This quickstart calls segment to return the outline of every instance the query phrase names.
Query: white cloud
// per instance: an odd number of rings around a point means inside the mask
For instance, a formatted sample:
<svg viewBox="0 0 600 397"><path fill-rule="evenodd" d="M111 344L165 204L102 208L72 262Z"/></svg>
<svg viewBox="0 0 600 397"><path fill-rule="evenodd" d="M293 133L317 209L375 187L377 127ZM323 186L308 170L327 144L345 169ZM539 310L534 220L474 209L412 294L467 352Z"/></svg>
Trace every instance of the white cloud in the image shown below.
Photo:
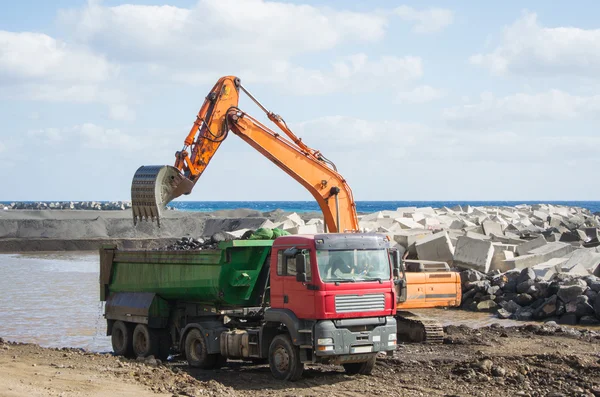
<svg viewBox="0 0 600 397"><path fill-rule="evenodd" d="M206 85L212 83L220 76L230 73L243 77L245 82L282 84L286 82L285 91L300 94L309 94L372 90L384 83L394 85L420 77L422 73L422 62L419 57L385 56L371 59L362 53L338 58L329 63L326 57L315 66L303 67L295 62L310 54L328 51L344 44L369 43L383 39L392 12L353 12L313 6L261 0L236 1L232 0L200 0L191 9L170 6L126 5L108 7L91 1L85 7L60 12L59 22L81 41L126 64L143 65L154 81L173 81L186 84Z"/></svg>
<svg viewBox="0 0 600 397"><path fill-rule="evenodd" d="M41 142L47 144L53 144L59 142L63 140L63 133L60 129L51 127L49 128L33 130L28 131L27 134L29 137L34 138L36 142Z"/></svg>
<svg viewBox="0 0 600 397"><path fill-rule="evenodd" d="M123 104L116 104L109 106L109 119L117 121L133 121L136 119L136 115L135 111L128 106Z"/></svg>
<svg viewBox="0 0 600 397"><path fill-rule="evenodd" d="M95 83L105 81L116 74L118 70L115 66L110 64L105 58L80 47L66 44L44 34L28 32L15 33L15 32L0 31L0 85L3 79L9 80L14 83L14 80L38 81L72 83Z"/></svg>
<svg viewBox="0 0 600 397"><path fill-rule="evenodd" d="M399 103L421 104L437 100L445 96L445 93L441 90L432 87L427 85L423 85L415 88L409 91L399 92L396 97L396 101Z"/></svg>
<svg viewBox="0 0 600 397"><path fill-rule="evenodd" d="M504 125L516 122L547 122L561 120L577 120L595 118L600 110L600 95L588 96L577 96L558 90L551 90L534 94L520 93L499 98L490 93L481 94L480 102L444 109L443 116L445 120L467 126L477 127L483 125Z"/></svg>
<svg viewBox="0 0 600 397"><path fill-rule="evenodd" d="M126 5L106 7L94 2L89 3L85 8L61 11L60 21L71 28L81 39L103 45L107 51L122 57L129 55L136 58L163 62L164 55L171 55L172 62L201 60L203 64L223 65L223 59L259 63L264 62L263 56L270 58L276 56L286 59L290 56L315 51L327 50L345 42L367 42L382 39L387 21L385 16L374 13L361 13L318 8L314 6L256 0L201 0L190 9L170 6Z"/></svg>
<svg viewBox="0 0 600 397"><path fill-rule="evenodd" d="M451 10L439 8L430 8L419 10L404 5L396 8L394 11L401 19L415 23L413 30L418 33L432 33L442 30L453 23L454 15Z"/></svg>
<svg viewBox="0 0 600 397"><path fill-rule="evenodd" d="M567 74L599 77L600 63L600 29L583 29L575 27L545 27L540 24L535 13L525 12L522 17L512 24L504 29L500 45L490 53L481 53L469 57L470 63L487 68L495 75L513 74L518 75Z"/></svg>

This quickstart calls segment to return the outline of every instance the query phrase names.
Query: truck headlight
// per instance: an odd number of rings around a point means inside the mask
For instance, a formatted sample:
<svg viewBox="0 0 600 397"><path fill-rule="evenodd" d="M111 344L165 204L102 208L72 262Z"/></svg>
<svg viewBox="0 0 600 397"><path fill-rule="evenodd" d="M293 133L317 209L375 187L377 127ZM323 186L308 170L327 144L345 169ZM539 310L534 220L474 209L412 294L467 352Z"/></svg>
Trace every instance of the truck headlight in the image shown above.
<svg viewBox="0 0 600 397"><path fill-rule="evenodd" d="M333 342L334 344L333 338L321 338L317 340L317 344L320 345L333 345Z"/></svg>
<svg viewBox="0 0 600 397"><path fill-rule="evenodd" d="M397 336L396 333L393 333L388 335L388 340L391 341L395 341L397 340Z"/></svg>

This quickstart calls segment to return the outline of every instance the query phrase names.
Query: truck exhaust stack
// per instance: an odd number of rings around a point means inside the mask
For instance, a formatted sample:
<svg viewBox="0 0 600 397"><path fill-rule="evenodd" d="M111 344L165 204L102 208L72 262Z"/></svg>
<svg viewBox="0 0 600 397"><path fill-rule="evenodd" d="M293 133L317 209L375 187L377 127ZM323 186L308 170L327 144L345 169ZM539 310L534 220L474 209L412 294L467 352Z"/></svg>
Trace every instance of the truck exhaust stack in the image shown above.
<svg viewBox="0 0 600 397"><path fill-rule="evenodd" d="M179 172L178 168L166 165L163 166L154 165L150 166L141 166L136 172L132 180L131 193L132 210L134 226L139 220L150 219L153 223L155 218L160 228L160 222L161 212L169 202L183 194L189 194L195 184Z"/></svg>

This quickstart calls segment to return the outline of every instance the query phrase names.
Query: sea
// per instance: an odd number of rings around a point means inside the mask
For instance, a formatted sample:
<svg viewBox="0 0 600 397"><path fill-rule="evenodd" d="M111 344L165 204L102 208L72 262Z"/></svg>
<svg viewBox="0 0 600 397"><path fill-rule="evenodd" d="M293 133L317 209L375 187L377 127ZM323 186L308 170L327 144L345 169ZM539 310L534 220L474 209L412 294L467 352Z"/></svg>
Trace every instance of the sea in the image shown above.
<svg viewBox="0 0 600 397"><path fill-rule="evenodd" d="M357 201L356 205L358 213L371 213L386 210L395 210L401 207L427 207L440 208L445 206L450 208L459 205L464 206L469 205L474 207L479 206L514 206L522 204L542 204L563 205L573 207L579 207L589 209L592 213L596 212L600 212L600 201ZM288 212L320 212L320 209L316 201L173 201L169 205L178 210L206 212L244 208L256 210L262 212L267 212L279 209Z"/></svg>
<svg viewBox="0 0 600 397"><path fill-rule="evenodd" d="M356 201L357 213L371 213L386 210L395 210L401 207L427 207L440 208L445 206L450 208L459 205L464 206L469 205L474 207L479 206L513 206L524 204L543 204L562 205L589 209L592 213L600 212L600 201ZM184 211L209 212L220 210L229 210L242 208L256 210L262 212L267 212L279 209L288 212L321 212L316 201L179 201L175 200L168 204L173 208ZM0 201L0 204L10 204L12 201ZM25 203L34 201L21 201Z"/></svg>

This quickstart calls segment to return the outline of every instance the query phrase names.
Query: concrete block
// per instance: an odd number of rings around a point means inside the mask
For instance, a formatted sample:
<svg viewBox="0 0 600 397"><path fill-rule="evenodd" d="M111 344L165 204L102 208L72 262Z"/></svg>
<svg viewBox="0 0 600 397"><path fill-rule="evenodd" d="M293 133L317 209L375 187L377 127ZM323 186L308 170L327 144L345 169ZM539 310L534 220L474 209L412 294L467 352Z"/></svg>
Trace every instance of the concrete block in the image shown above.
<svg viewBox="0 0 600 397"><path fill-rule="evenodd" d="M324 221L322 219L316 218L312 218L314 219L311 219L307 222L306 223L307 225L311 225L315 224L320 225L324 225Z"/></svg>
<svg viewBox="0 0 600 397"><path fill-rule="evenodd" d="M305 223L303 219L296 213L292 213L292 214L286 216L287 219L291 221L296 225L305 225Z"/></svg>
<svg viewBox="0 0 600 397"><path fill-rule="evenodd" d="M454 248L447 232L443 231L425 237L415 242L415 246L419 260L445 261L451 264L454 254Z"/></svg>
<svg viewBox="0 0 600 397"><path fill-rule="evenodd" d="M466 234L467 237L475 239L484 240L490 240L490 236L489 236L471 231L467 231Z"/></svg>
<svg viewBox="0 0 600 397"><path fill-rule="evenodd" d="M532 267L536 276L541 278L545 280L549 280L554 274L562 272L561 265L565 263L568 260L565 258L553 258L548 261L539 264Z"/></svg>
<svg viewBox="0 0 600 397"><path fill-rule="evenodd" d="M402 227L400 228L407 229L422 229L423 225L417 222L416 222L411 218L397 218L393 220Z"/></svg>
<svg viewBox="0 0 600 397"><path fill-rule="evenodd" d="M422 225L423 228L433 230L442 228L439 220L435 218L425 218L417 222Z"/></svg>
<svg viewBox="0 0 600 397"><path fill-rule="evenodd" d="M464 212L462 207L459 205L458 205L451 207L451 209L452 211L461 213Z"/></svg>
<svg viewBox="0 0 600 397"><path fill-rule="evenodd" d="M573 247L569 243L556 242L550 243L532 250L526 255L520 256L510 260L507 260L505 265L517 269L521 269L534 266L547 261L553 258L558 258L566 256L573 251Z"/></svg>
<svg viewBox="0 0 600 397"><path fill-rule="evenodd" d="M466 223L462 220L457 219L453 221L452 222L448 227L450 229L458 230L467 227Z"/></svg>
<svg viewBox="0 0 600 397"><path fill-rule="evenodd" d="M549 216L550 216L549 213L537 210L534 210L532 216L542 221L547 221Z"/></svg>
<svg viewBox="0 0 600 397"><path fill-rule="evenodd" d="M416 212L417 208L418 207L399 207L395 210L398 212L406 214L408 213L412 213Z"/></svg>
<svg viewBox="0 0 600 397"><path fill-rule="evenodd" d="M536 238L532 240L523 240L521 241L525 241L517 247L516 252L519 255L526 255L530 251L532 250L540 247L547 244L545 237L541 235Z"/></svg>
<svg viewBox="0 0 600 397"><path fill-rule="evenodd" d="M371 221L376 221L380 219L384 218L383 214L380 210L379 212L377 212L365 215L360 218L360 221L370 222Z"/></svg>
<svg viewBox="0 0 600 397"><path fill-rule="evenodd" d="M415 242L428 236L432 234L432 232L428 230L422 229L411 229L409 230L404 230L398 231L393 234L393 240L402 246L406 249L413 254L416 254L417 252L415 248Z"/></svg>
<svg viewBox="0 0 600 397"><path fill-rule="evenodd" d="M492 221L483 221L482 225L483 227L484 234L488 235L492 235L493 234L499 236L503 235L503 231L502 226L500 223Z"/></svg>
<svg viewBox="0 0 600 397"><path fill-rule="evenodd" d="M237 230L228 232L227 233L235 238L241 238L248 230L252 230L250 229L241 229Z"/></svg>
<svg viewBox="0 0 600 397"><path fill-rule="evenodd" d="M485 273L489 272L492 259L494 252L494 248L491 242L472 238L465 236L460 236L457 240L456 246L454 250L453 261L454 265L461 268L470 268Z"/></svg>
<svg viewBox="0 0 600 397"><path fill-rule="evenodd" d="M514 252L506 250L498 250L497 251L495 247L493 256L492 261L490 265L490 271L494 271L497 270L503 273L513 269L507 265L509 260L514 259Z"/></svg>
<svg viewBox="0 0 600 397"><path fill-rule="evenodd" d="M418 207L415 212L418 213L424 214L428 214L433 216L437 215L436 214L435 210L431 207Z"/></svg>
<svg viewBox="0 0 600 397"><path fill-rule="evenodd" d="M419 221L426 218L426 215L422 213L414 213L411 215L412 219L416 222L420 222Z"/></svg>
<svg viewBox="0 0 600 397"><path fill-rule="evenodd" d="M317 225L313 224L314 225L301 225L285 230L292 234L315 234L320 233L318 229Z"/></svg>
<svg viewBox="0 0 600 397"><path fill-rule="evenodd" d="M600 253L599 253L592 249L587 249L578 249L573 251L571 255L569 255L568 261L563 265L563 269L567 269L565 271L579 265L586 269L589 273L593 273L593 272L600 264Z"/></svg>
<svg viewBox="0 0 600 397"><path fill-rule="evenodd" d="M467 232L469 231L483 235L485 235L483 231L483 227L479 225L471 227L467 227L464 229L466 233Z"/></svg>
<svg viewBox="0 0 600 397"><path fill-rule="evenodd" d="M579 236L582 242L583 241L588 241L589 237L588 236L584 230L577 229L576 231Z"/></svg>
<svg viewBox="0 0 600 397"><path fill-rule="evenodd" d="M493 242L496 251L509 251L513 253L516 253L516 248L517 250L518 245L514 244L510 244L499 242Z"/></svg>
<svg viewBox="0 0 600 397"><path fill-rule="evenodd" d="M276 227L276 224L270 220L267 220L261 224L260 227L261 228L267 228L271 229Z"/></svg>

